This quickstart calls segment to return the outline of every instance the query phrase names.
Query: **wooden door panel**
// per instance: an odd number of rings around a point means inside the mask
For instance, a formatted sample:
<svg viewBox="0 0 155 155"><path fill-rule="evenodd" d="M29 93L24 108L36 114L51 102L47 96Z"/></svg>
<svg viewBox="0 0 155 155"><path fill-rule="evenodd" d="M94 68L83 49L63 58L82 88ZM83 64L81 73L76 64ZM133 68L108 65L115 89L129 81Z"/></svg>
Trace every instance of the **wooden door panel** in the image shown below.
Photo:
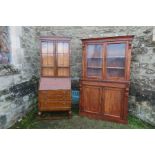
<svg viewBox="0 0 155 155"><path fill-rule="evenodd" d="M122 104L124 99L124 89L116 88L105 88L103 92L104 100L104 105L102 110L104 113L104 115L120 118L121 118L123 110L122 108Z"/></svg>
<svg viewBox="0 0 155 155"><path fill-rule="evenodd" d="M83 109L85 112L98 113L99 113L101 108L100 109L101 101L100 97L101 99L100 93L101 95L101 88L92 86L84 86L83 91Z"/></svg>

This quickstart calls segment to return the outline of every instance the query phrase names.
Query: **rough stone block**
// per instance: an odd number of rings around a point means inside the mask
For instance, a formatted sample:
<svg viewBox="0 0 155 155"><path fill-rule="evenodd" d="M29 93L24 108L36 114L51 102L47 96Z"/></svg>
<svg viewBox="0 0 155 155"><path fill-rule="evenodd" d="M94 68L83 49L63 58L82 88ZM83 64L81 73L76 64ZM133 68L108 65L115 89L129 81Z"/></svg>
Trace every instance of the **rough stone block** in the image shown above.
<svg viewBox="0 0 155 155"><path fill-rule="evenodd" d="M0 128L5 126L6 122L7 122L7 118L6 115L1 115L0 118Z"/></svg>
<svg viewBox="0 0 155 155"><path fill-rule="evenodd" d="M154 43L155 41L155 26L153 29L153 38L152 39Z"/></svg>

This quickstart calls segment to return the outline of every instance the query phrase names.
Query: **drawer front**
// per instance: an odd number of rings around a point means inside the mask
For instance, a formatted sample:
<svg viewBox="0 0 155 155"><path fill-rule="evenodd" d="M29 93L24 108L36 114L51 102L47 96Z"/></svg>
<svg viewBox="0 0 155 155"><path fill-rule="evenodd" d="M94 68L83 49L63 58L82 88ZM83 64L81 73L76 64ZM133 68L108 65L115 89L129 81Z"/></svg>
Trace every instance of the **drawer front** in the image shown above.
<svg viewBox="0 0 155 155"><path fill-rule="evenodd" d="M38 97L39 101L44 100L48 99L47 98L47 91L39 91L39 93Z"/></svg>
<svg viewBox="0 0 155 155"><path fill-rule="evenodd" d="M48 95L47 93L48 99L53 100L63 100L61 101L66 100L71 100L71 92L68 90L61 90L63 91L59 90L60 91L48 91Z"/></svg>
<svg viewBox="0 0 155 155"><path fill-rule="evenodd" d="M57 101L49 100L49 99L45 101L41 100L40 103L40 107L43 108L52 108L54 109L57 108L55 109L60 108L71 107L71 101Z"/></svg>
<svg viewBox="0 0 155 155"><path fill-rule="evenodd" d="M47 90L49 91L43 91L39 92L39 100L49 100L58 101L62 101L71 100L71 91L69 90L53 90L55 91L51 90L53 91Z"/></svg>

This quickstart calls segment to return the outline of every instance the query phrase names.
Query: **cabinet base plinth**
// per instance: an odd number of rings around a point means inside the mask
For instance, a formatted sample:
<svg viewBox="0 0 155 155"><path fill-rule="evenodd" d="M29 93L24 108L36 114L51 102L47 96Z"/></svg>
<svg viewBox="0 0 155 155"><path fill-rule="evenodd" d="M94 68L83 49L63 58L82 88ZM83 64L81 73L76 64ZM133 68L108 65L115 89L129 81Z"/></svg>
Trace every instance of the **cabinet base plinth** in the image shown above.
<svg viewBox="0 0 155 155"><path fill-rule="evenodd" d="M81 116L88 117L90 119L94 119L98 120L109 121L117 123L128 124L128 120L121 120L116 118L112 118L107 116L104 116L92 113L85 112L81 112L80 110L79 115Z"/></svg>

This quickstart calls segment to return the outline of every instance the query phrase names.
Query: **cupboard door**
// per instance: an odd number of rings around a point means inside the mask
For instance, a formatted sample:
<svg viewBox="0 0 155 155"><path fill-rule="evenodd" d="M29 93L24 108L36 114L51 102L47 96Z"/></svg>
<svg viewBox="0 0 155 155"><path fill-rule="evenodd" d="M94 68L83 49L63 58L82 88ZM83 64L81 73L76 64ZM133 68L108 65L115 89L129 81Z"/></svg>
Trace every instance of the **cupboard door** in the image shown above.
<svg viewBox="0 0 155 155"><path fill-rule="evenodd" d="M124 94L124 89L120 88L104 88L103 92L102 93L104 99L104 103L103 103L104 105L102 111L106 117L107 116L108 116L116 118L121 118L123 113L123 108L122 110L123 105L122 105L124 101L124 97L125 93Z"/></svg>
<svg viewBox="0 0 155 155"><path fill-rule="evenodd" d="M106 60L106 73L107 79L120 79L125 78L125 69L126 53L126 44L124 43L112 43L107 45Z"/></svg>
<svg viewBox="0 0 155 155"><path fill-rule="evenodd" d="M83 110L84 112L99 113L101 109L100 107L101 103L100 105L101 101L101 95L100 97L101 93L101 88L93 86L84 86L82 92L83 90Z"/></svg>
<svg viewBox="0 0 155 155"><path fill-rule="evenodd" d="M54 42L50 41L45 41L43 42L42 42L41 46L41 50L42 66L42 75L45 76L54 76L54 69L55 71L54 67L55 63L54 65L55 58L54 51Z"/></svg>
<svg viewBox="0 0 155 155"><path fill-rule="evenodd" d="M67 76L67 78L70 74L70 70L69 69L70 65L69 54L70 54L69 47L69 43L67 42L58 42L57 45L57 67L58 71L57 72L58 76Z"/></svg>
<svg viewBox="0 0 155 155"><path fill-rule="evenodd" d="M87 62L86 66L87 64L87 77L96 78L101 78L102 76L102 62L103 64L102 60L103 62L102 49L102 45L98 44L89 44L88 46L87 44L86 56Z"/></svg>

